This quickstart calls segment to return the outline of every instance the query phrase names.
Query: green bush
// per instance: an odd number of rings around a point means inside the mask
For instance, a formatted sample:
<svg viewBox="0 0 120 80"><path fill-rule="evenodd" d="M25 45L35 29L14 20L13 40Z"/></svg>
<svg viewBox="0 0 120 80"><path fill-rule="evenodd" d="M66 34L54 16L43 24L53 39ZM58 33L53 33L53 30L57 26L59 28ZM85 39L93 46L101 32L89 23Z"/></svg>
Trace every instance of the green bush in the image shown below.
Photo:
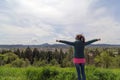
<svg viewBox="0 0 120 80"><path fill-rule="evenodd" d="M25 74L26 70L25 72L25 68L18 68L4 67L0 67L0 80L27 80Z"/></svg>
<svg viewBox="0 0 120 80"><path fill-rule="evenodd" d="M11 63L11 66L14 67L26 67L30 65L29 61L28 60L18 59L20 58L17 59Z"/></svg>
<svg viewBox="0 0 120 80"><path fill-rule="evenodd" d="M74 66L74 68L62 68L58 67L46 66L47 67L43 66L45 67L34 67L18 68L4 67L0 67L0 80L77 80L77 74ZM120 71L119 69L115 70L117 69L105 69L97 68L90 66L86 66L86 76L87 80L120 80Z"/></svg>
<svg viewBox="0 0 120 80"><path fill-rule="evenodd" d="M52 65L58 65L58 63L56 59L52 59L50 63Z"/></svg>
<svg viewBox="0 0 120 80"><path fill-rule="evenodd" d="M11 52L7 52L9 53L1 54L0 55L0 65L4 65L9 64L16 60L17 58L18 60L18 56L15 54Z"/></svg>
<svg viewBox="0 0 120 80"><path fill-rule="evenodd" d="M41 69L28 68L26 72L26 76L28 80L39 80L40 78L41 73Z"/></svg>
<svg viewBox="0 0 120 80"><path fill-rule="evenodd" d="M33 66L37 67L46 66L47 65L47 61L45 60L38 60L40 61L35 61L33 64Z"/></svg>
<svg viewBox="0 0 120 80"><path fill-rule="evenodd" d="M86 68L86 72L87 78L89 80L118 80L116 79L117 77L117 76L113 71L109 69L105 69L92 67L91 68L90 66ZM119 73L119 75L120 75L120 74Z"/></svg>
<svg viewBox="0 0 120 80"><path fill-rule="evenodd" d="M96 80L116 80L116 76L115 73L111 72L113 71L103 70L99 70L101 69L97 70L94 72L94 77L95 75L98 79Z"/></svg>
<svg viewBox="0 0 120 80"><path fill-rule="evenodd" d="M54 68L48 67L44 67L46 68L43 68L39 69L41 68L35 69L36 68L30 69L28 69L26 73L27 77L28 80L77 80L77 78L76 74L72 69L72 72L69 68L69 70L63 69L57 67L57 70L54 66Z"/></svg>
<svg viewBox="0 0 120 80"><path fill-rule="evenodd" d="M58 75L59 72L56 70L49 68L40 68L42 69L38 68L36 69L34 68L30 69L32 68L28 69L26 73L28 80L48 80L53 79L57 76L55 75Z"/></svg>

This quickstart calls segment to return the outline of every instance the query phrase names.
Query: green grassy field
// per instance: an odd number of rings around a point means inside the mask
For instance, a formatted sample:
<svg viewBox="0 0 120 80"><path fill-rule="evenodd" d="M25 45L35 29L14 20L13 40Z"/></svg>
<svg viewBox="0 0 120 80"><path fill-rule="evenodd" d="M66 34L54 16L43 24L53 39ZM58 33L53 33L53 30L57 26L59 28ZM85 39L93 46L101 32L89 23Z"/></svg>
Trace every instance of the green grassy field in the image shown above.
<svg viewBox="0 0 120 80"><path fill-rule="evenodd" d="M68 68L52 67L48 66L46 67L41 67L37 68L35 67L19 68L2 67L0 67L0 80L77 80L77 76L75 68ZM86 68L86 72L87 80L120 80L120 70L118 69L104 69L87 66Z"/></svg>

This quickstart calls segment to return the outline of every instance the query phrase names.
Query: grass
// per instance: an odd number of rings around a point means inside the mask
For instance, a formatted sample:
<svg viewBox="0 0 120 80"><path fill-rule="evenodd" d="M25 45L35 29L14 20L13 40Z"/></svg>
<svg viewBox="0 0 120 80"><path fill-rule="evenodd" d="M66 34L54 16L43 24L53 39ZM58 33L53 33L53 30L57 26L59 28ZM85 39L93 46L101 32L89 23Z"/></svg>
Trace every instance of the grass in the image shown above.
<svg viewBox="0 0 120 80"><path fill-rule="evenodd" d="M47 66L45 67L34 67L20 68L4 67L0 67L0 80L77 80L77 76L75 68L63 68L52 66ZM120 80L120 69L105 69L97 68L89 66L87 66L86 69L86 74L87 80Z"/></svg>
<svg viewBox="0 0 120 80"><path fill-rule="evenodd" d="M0 80L26 80L26 74L25 76L26 72L25 68L16 68L4 67L0 67Z"/></svg>

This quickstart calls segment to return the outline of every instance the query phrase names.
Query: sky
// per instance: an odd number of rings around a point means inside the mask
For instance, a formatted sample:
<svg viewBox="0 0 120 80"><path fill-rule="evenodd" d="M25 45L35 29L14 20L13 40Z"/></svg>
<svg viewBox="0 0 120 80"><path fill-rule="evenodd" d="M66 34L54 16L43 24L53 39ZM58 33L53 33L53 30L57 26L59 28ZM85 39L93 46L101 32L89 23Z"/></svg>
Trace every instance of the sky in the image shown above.
<svg viewBox="0 0 120 80"><path fill-rule="evenodd" d="M57 42L55 41L61 39L63 40L72 41L76 40L74 39L77 33L78 34L82 34L85 36L86 40L87 41L98 38L101 38L101 41L97 42L94 43L97 44L120 44L120 36L119 38L120 32L120 9L119 11L120 4L120 0L0 0L0 44L33 44L37 45L45 43L53 44Z"/></svg>

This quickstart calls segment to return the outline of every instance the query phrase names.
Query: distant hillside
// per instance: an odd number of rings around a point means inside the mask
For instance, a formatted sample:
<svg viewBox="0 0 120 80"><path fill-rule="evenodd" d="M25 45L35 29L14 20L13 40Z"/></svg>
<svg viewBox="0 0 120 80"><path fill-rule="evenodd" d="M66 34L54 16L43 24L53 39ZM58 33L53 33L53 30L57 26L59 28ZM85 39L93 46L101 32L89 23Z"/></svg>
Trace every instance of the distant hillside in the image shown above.
<svg viewBox="0 0 120 80"><path fill-rule="evenodd" d="M34 48L47 47L61 48L71 47L69 45L59 44L53 44L43 43L45 44L37 45L0 45L0 48L9 48L7 49L14 48L25 48L29 46L29 47ZM106 44L93 44L91 45L86 46L89 47L120 47L120 45L116 45Z"/></svg>
<svg viewBox="0 0 120 80"><path fill-rule="evenodd" d="M0 45L0 48L9 48L7 49L14 48L25 48L29 46L29 47L34 48L47 47L52 47L59 48L63 48L70 47L68 45L60 44L53 44L43 43L45 44L37 45Z"/></svg>

